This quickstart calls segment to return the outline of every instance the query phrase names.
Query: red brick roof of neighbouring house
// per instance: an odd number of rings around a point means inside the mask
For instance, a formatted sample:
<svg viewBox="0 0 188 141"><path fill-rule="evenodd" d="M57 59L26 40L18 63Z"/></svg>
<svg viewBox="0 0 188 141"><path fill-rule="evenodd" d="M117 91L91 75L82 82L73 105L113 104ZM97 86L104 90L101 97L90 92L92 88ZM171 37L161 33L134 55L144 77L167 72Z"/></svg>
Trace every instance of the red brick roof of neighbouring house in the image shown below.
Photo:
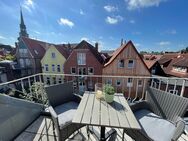
<svg viewBox="0 0 188 141"><path fill-rule="evenodd" d="M161 65L172 60L173 58L177 58L179 56L177 55L181 55L177 53L167 53L163 55L158 61L160 65Z"/></svg>
<svg viewBox="0 0 188 141"><path fill-rule="evenodd" d="M56 44L58 45L54 44L45 42L33 39L25 37L20 38L22 39L24 43L28 48L30 52L34 58L42 59L42 58L44 55L46 51L49 47L49 45L51 45L55 46L58 51L66 58L68 58L69 55L73 48L76 48L74 47L78 44Z"/></svg>
<svg viewBox="0 0 188 141"><path fill-rule="evenodd" d="M143 63L146 69L150 72L147 66L143 60L141 56L136 49L133 43L131 42L133 41L129 41L125 44L124 44L120 47L114 51L112 56L109 60L104 66L105 67L112 63L121 52L130 45L132 46L135 51L138 55L140 59Z"/></svg>
<svg viewBox="0 0 188 141"><path fill-rule="evenodd" d="M148 68L149 69L150 69L158 62L155 60L144 60L145 63Z"/></svg>
<svg viewBox="0 0 188 141"><path fill-rule="evenodd" d="M188 54L183 54L181 59L172 65L176 66L187 67L188 67Z"/></svg>
<svg viewBox="0 0 188 141"><path fill-rule="evenodd" d="M145 60L158 60L164 55L159 55L151 54L144 54L143 57Z"/></svg>

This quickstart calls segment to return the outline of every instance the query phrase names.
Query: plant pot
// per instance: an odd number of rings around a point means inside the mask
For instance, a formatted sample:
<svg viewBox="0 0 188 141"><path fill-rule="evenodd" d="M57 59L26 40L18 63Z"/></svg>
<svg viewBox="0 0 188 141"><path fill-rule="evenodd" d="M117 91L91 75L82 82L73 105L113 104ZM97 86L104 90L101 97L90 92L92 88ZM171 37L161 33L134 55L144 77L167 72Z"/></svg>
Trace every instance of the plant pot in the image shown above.
<svg viewBox="0 0 188 141"><path fill-rule="evenodd" d="M112 103L114 98L114 94L110 95L106 93L105 94L105 101L108 103Z"/></svg>

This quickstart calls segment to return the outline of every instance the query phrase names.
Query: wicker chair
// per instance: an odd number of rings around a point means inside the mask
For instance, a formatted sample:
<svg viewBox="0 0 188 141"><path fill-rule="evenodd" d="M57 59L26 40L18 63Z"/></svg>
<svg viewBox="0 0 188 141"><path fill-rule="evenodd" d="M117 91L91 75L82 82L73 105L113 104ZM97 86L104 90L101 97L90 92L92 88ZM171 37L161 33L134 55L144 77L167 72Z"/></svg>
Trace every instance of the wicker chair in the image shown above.
<svg viewBox="0 0 188 141"><path fill-rule="evenodd" d="M58 140L60 141L64 141L72 134L76 131L80 129L83 125L72 123L72 120L74 116L76 110L78 106L81 99L79 96L73 94L73 84L72 82L68 82L68 83L59 84L46 87L46 92L48 97L49 103L50 104L49 111L51 115L53 122L53 126L54 124L56 131L57 129Z"/></svg>
<svg viewBox="0 0 188 141"><path fill-rule="evenodd" d="M135 104L131 105L131 108L135 115L142 128L142 130L140 131L132 129L133 130L124 129L124 132L130 136L137 141L137 140L142 141L152 140L159 141L175 141L180 137L183 132L185 127L185 123L181 117L184 115L188 106L188 99L180 96L169 93L153 88L148 88L146 92L146 100Z"/></svg>

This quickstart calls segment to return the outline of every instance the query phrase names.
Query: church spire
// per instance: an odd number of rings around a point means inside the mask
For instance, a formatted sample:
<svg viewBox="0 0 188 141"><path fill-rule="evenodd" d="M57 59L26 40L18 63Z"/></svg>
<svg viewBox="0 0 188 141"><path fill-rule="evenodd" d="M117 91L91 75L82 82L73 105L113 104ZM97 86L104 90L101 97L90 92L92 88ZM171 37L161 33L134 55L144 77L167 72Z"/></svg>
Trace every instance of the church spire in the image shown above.
<svg viewBox="0 0 188 141"><path fill-rule="evenodd" d="M20 31L19 35L20 37L24 36L25 37L29 37L28 33L27 35L26 27L24 23L24 22L21 6L20 9Z"/></svg>

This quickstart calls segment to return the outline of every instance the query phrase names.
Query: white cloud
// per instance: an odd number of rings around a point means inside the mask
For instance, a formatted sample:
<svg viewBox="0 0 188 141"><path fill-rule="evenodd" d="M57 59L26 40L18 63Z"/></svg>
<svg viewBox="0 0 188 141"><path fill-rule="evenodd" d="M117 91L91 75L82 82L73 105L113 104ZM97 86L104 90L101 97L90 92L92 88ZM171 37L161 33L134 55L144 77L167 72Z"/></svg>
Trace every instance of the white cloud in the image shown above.
<svg viewBox="0 0 188 141"><path fill-rule="evenodd" d="M131 20L129 21L131 24L135 24L135 20Z"/></svg>
<svg viewBox="0 0 188 141"><path fill-rule="evenodd" d="M159 6L160 3L168 0L125 0L125 1L127 4L128 6L126 7L130 10L138 9L143 8L155 6L157 6L155 7Z"/></svg>
<svg viewBox="0 0 188 141"><path fill-rule="evenodd" d="M85 12L81 9L80 8L80 13L81 15L85 15Z"/></svg>
<svg viewBox="0 0 188 141"><path fill-rule="evenodd" d="M83 41L81 40L89 41L89 38L85 37L83 37L79 40Z"/></svg>
<svg viewBox="0 0 188 141"><path fill-rule="evenodd" d="M69 26L71 29L74 25L75 24L71 21L65 18L60 18L58 21L59 24L62 25Z"/></svg>
<svg viewBox="0 0 188 141"><path fill-rule="evenodd" d="M135 47L140 47L142 45L139 43L135 43Z"/></svg>
<svg viewBox="0 0 188 141"><path fill-rule="evenodd" d="M107 16L105 20L108 24L116 24L121 21L123 21L123 17L119 15L117 16L111 16L113 17Z"/></svg>
<svg viewBox="0 0 188 141"><path fill-rule="evenodd" d="M42 34L38 31L34 31L34 33L38 34Z"/></svg>
<svg viewBox="0 0 188 141"><path fill-rule="evenodd" d="M0 35L0 39L6 39L6 37Z"/></svg>
<svg viewBox="0 0 188 141"><path fill-rule="evenodd" d="M118 7L113 6L109 5L105 5L107 6L104 6L104 9L108 12L113 12L118 10Z"/></svg>
<svg viewBox="0 0 188 141"><path fill-rule="evenodd" d="M23 5L22 3L22 7L23 7L29 11L30 12L33 10L31 9L35 9L35 2L34 4L33 0L24 0Z"/></svg>
<svg viewBox="0 0 188 141"><path fill-rule="evenodd" d="M161 46L166 46L171 44L171 42L167 41L162 41L158 43L157 44Z"/></svg>
<svg viewBox="0 0 188 141"><path fill-rule="evenodd" d="M138 31L136 31L131 33L134 35L141 35L142 33Z"/></svg>

